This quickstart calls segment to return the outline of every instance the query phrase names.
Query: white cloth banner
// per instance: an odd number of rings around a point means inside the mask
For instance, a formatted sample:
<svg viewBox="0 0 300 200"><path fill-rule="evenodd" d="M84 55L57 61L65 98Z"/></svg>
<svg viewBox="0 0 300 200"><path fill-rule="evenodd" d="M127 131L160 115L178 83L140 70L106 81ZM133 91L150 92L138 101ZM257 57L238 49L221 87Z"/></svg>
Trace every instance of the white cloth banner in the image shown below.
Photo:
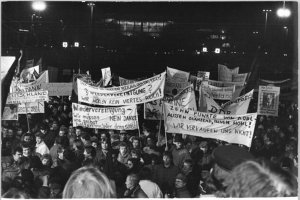
<svg viewBox="0 0 300 200"><path fill-rule="evenodd" d="M166 80L164 93L168 95L174 96L180 93L184 88L188 87L191 83L189 82L177 82L175 81L174 83L173 79L169 79L167 78Z"/></svg>
<svg viewBox="0 0 300 200"><path fill-rule="evenodd" d="M1 82L3 81L6 75L14 62L16 58L12 56L1 56L0 58L1 58L0 62L1 68Z"/></svg>
<svg viewBox="0 0 300 200"><path fill-rule="evenodd" d="M278 116L279 99L280 91L280 87L268 86L259 86L258 101L258 106L257 111L259 115L276 116Z"/></svg>
<svg viewBox="0 0 300 200"><path fill-rule="evenodd" d="M166 132L173 133L177 133L190 135L207 138L211 138L220 140L225 141L229 143L235 143L244 145L248 147L252 147L251 146L257 115L257 113L253 113L244 115L223 115L210 113L206 113L184 109L184 108L174 106L164 102L165 118L165 128Z"/></svg>
<svg viewBox="0 0 300 200"><path fill-rule="evenodd" d="M221 106L216 102L213 99L210 95L205 92L204 93L206 99L207 107L207 112L219 114L236 115L240 115L247 114L247 111L251 100L253 95L253 91L255 90L251 90L250 92L233 100L227 102Z"/></svg>
<svg viewBox="0 0 300 200"><path fill-rule="evenodd" d="M246 82L228 82L218 81L212 80L208 80L208 84L213 86L220 87L224 87L233 86L234 84L235 88L235 91L233 95L233 98L239 97L242 90L243 90L245 83Z"/></svg>
<svg viewBox="0 0 300 200"><path fill-rule="evenodd" d="M74 74L73 77L73 86L72 86L74 91L77 96L78 94L77 88L78 90L77 83L77 79L79 78L83 81L87 83L91 83L90 84L92 83L91 76L92 75L86 74Z"/></svg>
<svg viewBox="0 0 300 200"><path fill-rule="evenodd" d="M189 77L190 73L188 72L183 71L168 67L167 68L167 77L168 79L172 79L173 82L188 82Z"/></svg>
<svg viewBox="0 0 300 200"><path fill-rule="evenodd" d="M104 82L104 86L110 85L108 84L110 83L112 78L111 71L110 67L106 68L103 68L101 69L102 73L102 78Z"/></svg>
<svg viewBox="0 0 300 200"><path fill-rule="evenodd" d="M232 77L232 82L245 82L247 78L248 74L249 73L244 73L240 74L233 74Z"/></svg>
<svg viewBox="0 0 300 200"><path fill-rule="evenodd" d="M10 104L12 105L6 105L4 108L3 114L2 116L2 120L18 120L18 112L17 114L18 105L14 104Z"/></svg>
<svg viewBox="0 0 300 200"><path fill-rule="evenodd" d="M23 103L18 105L18 114L35 113L45 113L45 111L44 102L42 101L43 102L39 102ZM26 110L27 108L27 112Z"/></svg>
<svg viewBox="0 0 300 200"><path fill-rule="evenodd" d="M79 79L77 79L78 91L78 101L90 104L101 105L113 106L122 105L130 105L144 103L158 99L163 98L164 94L163 91L164 91L166 72L164 72L148 79L147 79L127 85L117 87L103 88L94 87L90 85L85 83Z"/></svg>
<svg viewBox="0 0 300 200"><path fill-rule="evenodd" d="M14 92L28 92L37 91L42 89L42 84L46 83L50 83L49 82L48 70L47 70L41 74L39 78L35 81L34 82L26 83L15 82L11 84L11 91Z"/></svg>
<svg viewBox="0 0 300 200"><path fill-rule="evenodd" d="M48 91L48 95L51 96L71 96L72 92L72 82L65 83L61 83L57 82L59 83L45 83L42 85L42 89Z"/></svg>
<svg viewBox="0 0 300 200"><path fill-rule="evenodd" d="M136 80L131 80L120 77L119 78L119 85L121 86L126 85L137 82Z"/></svg>
<svg viewBox="0 0 300 200"><path fill-rule="evenodd" d="M232 75L234 74L238 74L239 72L239 67L233 68L235 69L230 69L226 66L224 65L218 64L218 80L221 81L228 82L232 82Z"/></svg>
<svg viewBox="0 0 300 200"><path fill-rule="evenodd" d="M201 85L201 88L209 94L213 99L226 100L231 100L234 92L235 90L235 86L222 87L218 87L209 85L206 81L203 81Z"/></svg>
<svg viewBox="0 0 300 200"><path fill-rule="evenodd" d="M39 90L40 91L26 92L8 93L7 102L5 103L10 104L18 104L32 102L45 101L49 101L48 92L49 91Z"/></svg>
<svg viewBox="0 0 300 200"><path fill-rule="evenodd" d="M127 106L119 107L104 107L106 108L93 107L72 103L73 126L80 126L88 128L106 129L125 130L131 130L138 129L138 120L137 109L136 105Z"/></svg>
<svg viewBox="0 0 300 200"><path fill-rule="evenodd" d="M20 79L21 78L26 82L28 81L28 77L30 80L31 75L35 74L34 73L34 70L38 75L39 73L39 67L38 65L33 67L23 69L20 75Z"/></svg>
<svg viewBox="0 0 300 200"><path fill-rule="evenodd" d="M153 120L160 120L162 116L162 102L164 101L173 105L178 106L184 107L186 109L197 110L195 94L192 83L191 85L187 87L174 97L164 97L163 100L158 100L146 103L145 102L144 109L144 119Z"/></svg>

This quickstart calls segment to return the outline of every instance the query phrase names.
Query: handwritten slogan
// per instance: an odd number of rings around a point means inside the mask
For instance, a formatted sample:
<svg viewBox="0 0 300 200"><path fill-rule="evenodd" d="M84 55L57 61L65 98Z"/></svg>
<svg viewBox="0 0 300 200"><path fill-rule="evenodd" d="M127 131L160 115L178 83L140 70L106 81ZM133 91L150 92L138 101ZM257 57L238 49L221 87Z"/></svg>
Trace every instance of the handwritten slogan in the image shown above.
<svg viewBox="0 0 300 200"><path fill-rule="evenodd" d="M49 101L48 92L49 91L40 90L39 91L27 92L9 93L8 97L7 98L7 104L18 104L30 102L47 101Z"/></svg>
<svg viewBox="0 0 300 200"><path fill-rule="evenodd" d="M164 90L165 82L166 72L164 72L151 78L147 79L141 81L126 85L117 87L105 88L94 87L84 82L77 78L78 92L78 101L90 104L111 106L126 105L130 105L144 103L158 99L163 98L164 94Z"/></svg>
<svg viewBox="0 0 300 200"><path fill-rule="evenodd" d="M211 113L205 113L197 111L190 110L179 107L177 107L167 103L164 103L165 119L165 128L166 132L174 133L178 133L202 137L207 138L211 138L220 140L225 141L229 143L234 143L241 144L246 146L251 147L251 142L253 137L257 113L253 113L244 115L223 115Z"/></svg>
<svg viewBox="0 0 300 200"><path fill-rule="evenodd" d="M80 126L88 128L107 129L125 130L129 130L138 129L138 118L136 105L127 106L119 107L107 107L103 108L93 107L72 103L73 126Z"/></svg>
<svg viewBox="0 0 300 200"><path fill-rule="evenodd" d="M33 102L29 103L23 103L18 105L18 114L35 113L45 113L45 109L44 102Z"/></svg>

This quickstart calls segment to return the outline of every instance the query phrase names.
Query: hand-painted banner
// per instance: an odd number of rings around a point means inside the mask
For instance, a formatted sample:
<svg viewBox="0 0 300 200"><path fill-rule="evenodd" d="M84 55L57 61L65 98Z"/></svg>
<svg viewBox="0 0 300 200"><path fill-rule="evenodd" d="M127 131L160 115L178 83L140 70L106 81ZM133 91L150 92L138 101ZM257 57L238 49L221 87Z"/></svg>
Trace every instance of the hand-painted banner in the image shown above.
<svg viewBox="0 0 300 200"><path fill-rule="evenodd" d="M165 128L166 132L173 133L177 133L190 135L207 138L211 138L220 140L225 141L229 143L234 143L241 144L246 146L251 147L251 143L254 133L255 124L257 116L257 113L253 113L244 115L223 115L210 113L206 113L184 109L184 108L174 106L164 102L165 118Z"/></svg>
<svg viewBox="0 0 300 200"><path fill-rule="evenodd" d="M245 82L248 75L248 73L244 73L240 74L232 74L232 82Z"/></svg>
<svg viewBox="0 0 300 200"><path fill-rule="evenodd" d="M218 80L221 81L228 82L232 82L232 75L234 74L238 74L239 72L239 67L233 68L235 69L230 69L226 66L224 65L218 64Z"/></svg>
<svg viewBox="0 0 300 200"><path fill-rule="evenodd" d="M24 103L18 105L18 114L35 113L45 113L44 101L43 103L43 100L42 102L38 102Z"/></svg>
<svg viewBox="0 0 300 200"><path fill-rule="evenodd" d="M43 90L47 90L49 96L71 96L72 92L72 83L61 83L57 82L59 83L44 83L42 86Z"/></svg>
<svg viewBox="0 0 300 200"><path fill-rule="evenodd" d="M204 95L206 99L207 107L207 112L219 114L236 115L242 115L247 114L247 111L251 100L252 98L254 89L248 93L233 100L227 102L221 106L216 102L214 100L211 96L204 91Z"/></svg>
<svg viewBox="0 0 300 200"><path fill-rule="evenodd" d="M167 68L167 77L168 79L172 79L173 82L188 82L189 77L190 73L188 72L183 71L168 67Z"/></svg>
<svg viewBox="0 0 300 200"><path fill-rule="evenodd" d="M131 80L120 77L119 78L119 85L121 86L126 85L137 82L136 80Z"/></svg>
<svg viewBox="0 0 300 200"><path fill-rule="evenodd" d="M195 90L198 91L200 90L200 86L203 80L203 78L201 78L191 75L190 78L190 80L194 86Z"/></svg>
<svg viewBox="0 0 300 200"><path fill-rule="evenodd" d="M101 69L102 73L102 78L104 82L103 81L104 86L110 85L108 84L110 83L112 78L111 71L110 67L107 68L103 68Z"/></svg>
<svg viewBox="0 0 300 200"><path fill-rule="evenodd" d="M210 72L202 71L198 71L197 73L197 77L200 78L202 78L202 80L209 80L210 74Z"/></svg>
<svg viewBox="0 0 300 200"><path fill-rule="evenodd" d="M233 86L234 84L235 88L235 91L233 95L233 98L239 97L240 96L240 92L243 90L245 83L246 82L225 82L212 80L208 80L208 84L213 86L220 87L226 87Z"/></svg>
<svg viewBox="0 0 300 200"><path fill-rule="evenodd" d="M2 116L2 120L18 120L18 112L17 114L18 105L16 104L12 104L10 105L6 105L4 108L3 114Z"/></svg>
<svg viewBox="0 0 300 200"><path fill-rule="evenodd" d="M191 85L187 87L174 97L164 97L163 99L157 100L151 102L145 103L144 108L144 119L153 120L158 120L162 119L162 101L172 104L172 105L184 107L186 109L197 110L195 94L192 83Z"/></svg>
<svg viewBox="0 0 300 200"><path fill-rule="evenodd" d="M77 79L79 78L83 81L89 84L92 84L91 75L85 74L74 74L73 77L73 89L76 95L78 95L78 93L77 88L78 90L77 83Z"/></svg>
<svg viewBox="0 0 300 200"><path fill-rule="evenodd" d="M48 92L49 91L40 90L39 91L27 92L9 93L9 94L7 98L7 104L18 104L32 102L45 101L49 101Z"/></svg>
<svg viewBox="0 0 300 200"><path fill-rule="evenodd" d="M28 82L32 74L33 75L35 71L38 75L39 73L39 66L34 66L36 67L32 67L23 69L20 75L20 79L21 78L24 80L22 81Z"/></svg>
<svg viewBox="0 0 300 200"><path fill-rule="evenodd" d="M77 79L78 91L78 101L90 104L101 105L113 106L122 105L130 105L144 103L158 99L162 99L164 95L163 91L164 91L166 72L164 72L151 78L127 85L117 87L103 88L94 87L90 85L85 83L79 79Z"/></svg>
<svg viewBox="0 0 300 200"><path fill-rule="evenodd" d="M28 92L37 91L42 89L42 84L47 83L49 83L48 70L47 70L41 74L39 78L35 81L34 82L26 83L15 82L11 84L11 91L14 92Z"/></svg>
<svg viewBox="0 0 300 200"><path fill-rule="evenodd" d="M73 126L80 126L88 128L106 129L125 130L131 130L138 129L138 118L137 109L136 105L127 106L119 107L107 107L101 108L97 107L93 107L72 103Z"/></svg>
<svg viewBox="0 0 300 200"><path fill-rule="evenodd" d="M164 93L168 95L174 96L180 93L184 88L188 87L191 83L189 82L177 82L175 81L174 83L173 79L169 79L167 78L166 80Z"/></svg>
<svg viewBox="0 0 300 200"><path fill-rule="evenodd" d="M11 67L15 60L15 57L13 56L0 56L1 61L0 59L1 73L1 82L3 81L7 73Z"/></svg>
<svg viewBox="0 0 300 200"><path fill-rule="evenodd" d="M278 116L279 96L280 94L280 87L266 86L259 86L258 101L258 107L257 111L259 115L276 116Z"/></svg>
<svg viewBox="0 0 300 200"><path fill-rule="evenodd" d="M235 90L235 86L222 87L218 87L209 85L205 80L201 85L201 88L209 94L213 99L226 100L231 100L234 92Z"/></svg>

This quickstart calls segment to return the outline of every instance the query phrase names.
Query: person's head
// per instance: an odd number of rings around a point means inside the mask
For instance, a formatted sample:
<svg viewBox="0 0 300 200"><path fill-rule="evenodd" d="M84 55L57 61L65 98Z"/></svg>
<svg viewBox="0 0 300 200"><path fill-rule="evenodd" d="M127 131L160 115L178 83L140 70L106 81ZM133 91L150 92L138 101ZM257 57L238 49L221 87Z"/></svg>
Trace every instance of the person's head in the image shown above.
<svg viewBox="0 0 300 200"><path fill-rule="evenodd" d="M98 147L98 138L95 136L94 136L90 138L91 142L91 146L93 146L96 150Z"/></svg>
<svg viewBox="0 0 300 200"><path fill-rule="evenodd" d="M185 175L182 173L178 173L175 179L175 188L178 189L185 187L187 183L187 179L186 175Z"/></svg>
<svg viewBox="0 0 300 200"><path fill-rule="evenodd" d="M273 99L273 98L272 94L268 93L266 97L267 101L267 103L272 103Z"/></svg>
<svg viewBox="0 0 300 200"><path fill-rule="evenodd" d="M59 132L59 136L66 136L67 132L67 126L66 128L63 124L60 128Z"/></svg>
<svg viewBox="0 0 300 200"><path fill-rule="evenodd" d="M52 158L50 154L44 154L43 156L42 154L41 161L44 166L46 166L51 167L52 165Z"/></svg>
<svg viewBox="0 0 300 200"><path fill-rule="evenodd" d="M185 159L183 163L182 172L186 175L188 175L193 169L193 160L191 159L187 159L186 160Z"/></svg>
<svg viewBox="0 0 300 200"><path fill-rule="evenodd" d="M78 126L80 127L76 127L75 132L76 136L79 137L82 133L82 127Z"/></svg>
<svg viewBox="0 0 300 200"><path fill-rule="evenodd" d="M125 130L121 130L119 135L120 137L120 141L125 141L126 139L127 132Z"/></svg>
<svg viewBox="0 0 300 200"><path fill-rule="evenodd" d="M126 180L125 184L127 189L132 189L138 185L140 180L138 175L136 174L129 174L126 179Z"/></svg>
<svg viewBox="0 0 300 200"><path fill-rule="evenodd" d="M30 133L25 133L23 137L23 141L27 143L31 142L32 141L32 137Z"/></svg>
<svg viewBox="0 0 300 200"><path fill-rule="evenodd" d="M73 149L76 150L80 150L80 151L84 149L84 146L81 140L79 139L75 139L73 143Z"/></svg>
<svg viewBox="0 0 300 200"><path fill-rule="evenodd" d="M93 167L83 167L73 172L66 184L63 191L63 198L71 199L72 198L116 198L116 193L111 184L109 180L104 173L101 172L97 169Z"/></svg>
<svg viewBox="0 0 300 200"><path fill-rule="evenodd" d="M101 142L101 149L104 150L108 150L108 140L107 139L103 139Z"/></svg>
<svg viewBox="0 0 300 200"><path fill-rule="evenodd" d="M133 149L129 152L131 153L131 157L133 158L140 159L141 157L141 156L138 150L134 149Z"/></svg>
<svg viewBox="0 0 300 200"><path fill-rule="evenodd" d="M22 150L23 154L24 157L28 157L31 156L32 150L31 152L31 148L28 144L24 143L22 146Z"/></svg>
<svg viewBox="0 0 300 200"><path fill-rule="evenodd" d="M163 154L163 162L164 166L170 166L172 164L173 158L171 153L167 151L166 150Z"/></svg>
<svg viewBox="0 0 300 200"><path fill-rule="evenodd" d="M64 147L60 145L59 147L58 145L57 151L58 159L63 160L64 160L64 155L65 147Z"/></svg>
<svg viewBox="0 0 300 200"><path fill-rule="evenodd" d="M96 155L96 151L94 147L90 146L85 146L84 149L84 154L85 158L88 158L93 159Z"/></svg>
<svg viewBox="0 0 300 200"><path fill-rule="evenodd" d="M23 130L20 126L19 128L18 126L16 134L19 138L20 137L23 135Z"/></svg>
<svg viewBox="0 0 300 200"><path fill-rule="evenodd" d="M273 128L275 133L279 133L280 129L280 126L278 124L274 124Z"/></svg>
<svg viewBox="0 0 300 200"><path fill-rule="evenodd" d="M119 146L119 151L122 156L126 154L128 150L127 149L127 144L125 142L121 142Z"/></svg>
<svg viewBox="0 0 300 200"><path fill-rule="evenodd" d="M32 114L31 113L27 113L27 118L30 120L32 120Z"/></svg>
<svg viewBox="0 0 300 200"><path fill-rule="evenodd" d="M52 130L57 131L59 129L59 125L57 121L53 121L52 126L51 125Z"/></svg>
<svg viewBox="0 0 300 200"><path fill-rule="evenodd" d="M262 161L257 162L253 161L247 161L235 167L232 171L231 175L226 179L226 183L227 187L226 190L226 194L230 197L278 197L297 196L297 179L293 175L277 166L273 164Z"/></svg>
<svg viewBox="0 0 300 200"><path fill-rule="evenodd" d="M106 132L101 132L100 137L101 140L106 139L107 139L107 137Z"/></svg>
<svg viewBox="0 0 300 200"><path fill-rule="evenodd" d="M176 148L177 149L181 149L183 145L184 140L183 140L181 135L177 134L176 134L174 138L173 143L175 144Z"/></svg>
<svg viewBox="0 0 300 200"><path fill-rule="evenodd" d="M82 133L84 134L81 134L80 138L83 143L86 144L89 140L90 142L90 135L86 133Z"/></svg>
<svg viewBox="0 0 300 200"><path fill-rule="evenodd" d="M70 135L75 134L75 129L71 124L68 129L68 132Z"/></svg>
<svg viewBox="0 0 300 200"><path fill-rule="evenodd" d="M14 138L14 130L11 128L8 129L7 137L10 138Z"/></svg>
<svg viewBox="0 0 300 200"><path fill-rule="evenodd" d="M206 140L202 140L199 144L199 146L200 150L204 153L206 153L208 149L208 142Z"/></svg>
<svg viewBox="0 0 300 200"><path fill-rule="evenodd" d="M30 196L22 190L20 189L18 189L14 187L11 188L2 195L2 198L20 199L30 199Z"/></svg>
<svg viewBox="0 0 300 200"><path fill-rule="evenodd" d="M16 147L12 149L12 155L15 162L20 163L21 159L23 155L23 149L20 147Z"/></svg>
<svg viewBox="0 0 300 200"><path fill-rule="evenodd" d="M43 142L43 137L44 137L42 133L41 132L37 132L35 136L36 138L36 142L37 144L41 144L42 140Z"/></svg>
<svg viewBox="0 0 300 200"><path fill-rule="evenodd" d="M139 148L139 138L137 137L133 137L132 140L132 145L133 149L135 149Z"/></svg>

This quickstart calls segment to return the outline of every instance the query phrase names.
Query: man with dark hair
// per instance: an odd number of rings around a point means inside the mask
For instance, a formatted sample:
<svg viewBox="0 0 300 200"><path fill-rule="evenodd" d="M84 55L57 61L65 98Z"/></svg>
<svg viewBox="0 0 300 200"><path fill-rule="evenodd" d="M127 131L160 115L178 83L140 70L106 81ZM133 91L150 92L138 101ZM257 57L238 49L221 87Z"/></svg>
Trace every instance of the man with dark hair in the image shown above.
<svg viewBox="0 0 300 200"><path fill-rule="evenodd" d="M3 170L13 165L18 166L20 164L23 152L22 148L18 146L16 147L14 147L11 152L11 156L7 157L2 157L1 162L2 166L2 170Z"/></svg>
<svg viewBox="0 0 300 200"><path fill-rule="evenodd" d="M33 154L32 148L25 143L26 144L22 144L23 156L24 157L25 157L29 160L30 166L30 168L36 168L38 169L42 167L42 165L41 161L39 157Z"/></svg>
<svg viewBox="0 0 300 200"><path fill-rule="evenodd" d="M173 146L171 150L173 158L173 162L175 166L176 166L180 169L182 169L184 160L186 159L190 159L191 157L189 151L183 146L184 141L181 134L176 134L174 138L173 142L175 146Z"/></svg>
<svg viewBox="0 0 300 200"><path fill-rule="evenodd" d="M82 166L86 166L94 164L95 166L94 159L96 155L96 151L94 147L90 146L85 146L84 149L84 159L82 163Z"/></svg>
<svg viewBox="0 0 300 200"><path fill-rule="evenodd" d="M81 133L82 135L82 129L84 129L80 126L79 126L77 127L76 127L75 131L75 135L76 139L80 139Z"/></svg>
<svg viewBox="0 0 300 200"><path fill-rule="evenodd" d="M126 179L126 180L125 184L127 189L124 194L124 198L148 198L148 197L145 193L141 188L139 184L139 182L140 180L138 175L136 174L129 174Z"/></svg>
<svg viewBox="0 0 300 200"><path fill-rule="evenodd" d="M126 166L129 158L131 158L131 155L129 151L128 146L125 142L121 142L119 145L119 152L117 160L121 163Z"/></svg>
<svg viewBox="0 0 300 200"><path fill-rule="evenodd" d="M197 170L196 166L194 164L192 159L186 159L183 164L182 173L186 176L187 180L186 182L186 186L192 198L193 197L197 197L195 196L199 194L198 188L199 188L198 186L200 179L201 172Z"/></svg>

